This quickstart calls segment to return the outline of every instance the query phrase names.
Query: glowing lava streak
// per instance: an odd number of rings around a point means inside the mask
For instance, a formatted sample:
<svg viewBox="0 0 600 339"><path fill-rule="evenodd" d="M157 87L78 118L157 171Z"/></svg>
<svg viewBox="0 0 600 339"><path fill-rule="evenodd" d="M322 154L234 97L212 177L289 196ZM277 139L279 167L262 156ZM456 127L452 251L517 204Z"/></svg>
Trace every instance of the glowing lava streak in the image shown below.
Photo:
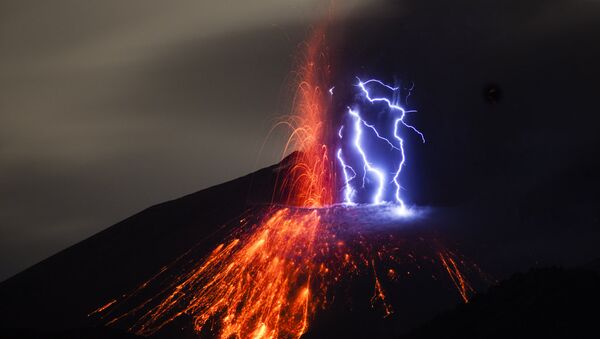
<svg viewBox="0 0 600 339"><path fill-rule="evenodd" d="M294 112L281 125L290 126L292 132L283 153L287 154L292 149L300 150L292 160L277 170L282 176L273 195L274 202L301 207L271 208L258 223L250 225L244 222L231 240L219 245L202 262L191 261L184 271L167 277L168 284L160 285L160 292L128 312L119 314L114 299L90 314L117 315L107 325L135 318L130 330L141 335L152 335L169 323L184 315L190 316L197 333L216 329L220 338L300 338L307 330L310 318L318 308L326 303L324 296L328 287L360 270L361 266L371 267L375 278L375 292L371 302L382 301L387 316L392 313L375 267L375 257L366 250L366 243L360 239L352 247L360 252L352 255L331 230L332 224L323 224L318 207L331 205L334 201L334 174L326 143L328 100L333 91L322 90L329 72L324 53L324 30L316 30L307 47L307 58L300 72L301 79L294 105ZM402 113L395 123L394 137L400 142L398 146L381 136L373 125L366 124L357 111L349 109L349 114L354 120L354 146L364 163L363 187L367 171L374 176L378 185L373 200L375 204L382 202L385 179L384 172L371 164L362 146L363 126L372 129L378 138L386 140L392 147L402 153L402 159L394 180L398 188L396 197L400 203L398 178L404 162L403 142L397 131L400 124L417 131L403 121L405 111L385 98L371 98L365 84L373 83L384 84L376 80L358 83L370 102L387 102L390 109L398 110ZM457 263L448 255L439 257L465 301L468 289ZM345 199L350 203L354 190L348 183L357 176L357 172L344 162L341 149L336 152L346 180ZM156 278L152 278L129 296L124 296L122 300L126 302L146 288ZM381 246L381 251L377 251L378 260L396 257L386 254L385 246ZM342 127L337 134L342 138Z"/></svg>
<svg viewBox="0 0 600 339"><path fill-rule="evenodd" d="M447 250L440 250L438 254L440 261L460 294L462 299L466 304L469 300L469 296L473 291L473 289L469 283L465 278L461 272L459 266L454 258L453 259L454 254Z"/></svg>
<svg viewBox="0 0 600 339"><path fill-rule="evenodd" d="M284 208L276 211L251 232L246 232L244 237L231 240L228 244L220 244L206 260L180 279L165 298L142 316L132 328L138 334L151 335L183 313L192 317L195 330L200 333L208 323L216 317L221 319L219 337L224 338L299 338L307 329L309 316L312 312L310 281L313 268L313 247L320 219L316 212L294 211Z"/></svg>
<svg viewBox="0 0 600 339"><path fill-rule="evenodd" d="M302 207L302 209L271 209L262 221L252 227L241 232L241 236L216 248L204 261L165 290L162 301L154 306L137 320L131 330L142 335L151 335L176 318L184 314L192 317L196 332L201 332L207 324L216 321L220 338L298 338L306 332L309 318L319 301L311 297L311 279L315 273L313 248L320 221L316 211L305 208L329 205L334 202L333 188L334 176L327 146L324 142L328 128L326 116L329 93L323 85L328 74L328 64L323 61L325 37L322 30L316 30L307 45L306 61L299 72L300 80L294 103L294 112L279 124L290 127L292 132L283 152L283 156L295 149L300 151L277 172L283 177L278 179L272 202Z"/></svg>
<svg viewBox="0 0 600 339"><path fill-rule="evenodd" d="M309 317L313 312L317 301L311 298L311 278L314 274L313 248L320 221L316 211L284 209L276 210L253 229L245 232L247 238L232 243L210 255L203 265L176 289L177 294L163 302L161 307L148 314L147 320L160 325L173 319L167 317L161 323L155 320L173 305L188 304L182 312L192 315L196 330L200 332L211 317L221 317L220 337L257 338L299 338L307 329ZM290 127L292 131L284 150L284 156L292 149L300 150L283 173L283 180L275 186L274 198L283 193L284 204L305 207L319 207L332 204L334 199L332 163L325 140L328 126L326 117L329 93L323 86L329 73L324 51L325 37L323 30L316 30L307 45L306 60L299 73L300 77L298 89L294 103L294 111L282 124ZM172 302L179 296L189 298L188 302ZM190 293L180 293L189 286Z"/></svg>
<svg viewBox="0 0 600 339"><path fill-rule="evenodd" d="M298 151L289 170L285 172L285 176L277 185L274 195L287 194L283 199L275 199L288 205L307 207L323 207L334 203L334 178L333 163L334 159L330 159L329 151L326 142L328 132L331 128L327 115L331 90L327 90L326 85L329 81L330 69L325 51L326 38L323 29L316 29L307 45L306 59L299 71L298 87L293 105L293 112L273 128L283 125L290 128L291 132L282 154L282 158L293 149Z"/></svg>

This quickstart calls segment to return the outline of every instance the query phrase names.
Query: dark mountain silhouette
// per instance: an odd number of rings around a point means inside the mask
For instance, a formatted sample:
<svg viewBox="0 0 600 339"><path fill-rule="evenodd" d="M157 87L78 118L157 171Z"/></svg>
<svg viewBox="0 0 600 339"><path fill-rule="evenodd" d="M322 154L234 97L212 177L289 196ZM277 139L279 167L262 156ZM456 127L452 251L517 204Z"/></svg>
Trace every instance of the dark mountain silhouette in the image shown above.
<svg viewBox="0 0 600 339"><path fill-rule="evenodd" d="M268 203L272 200L277 175L285 175L286 167L296 154L292 154L277 165L266 168L249 175L170 201L153 206L122 221L93 236L62 251L10 278L0 284L0 329L25 329L18 337L31 333L34 338L45 332L59 333L59 337L69 337L68 330L90 326L88 314L116 296L132 290L192 247L209 250L222 238L227 227L250 207ZM103 329L99 335L106 334Z"/></svg>
<svg viewBox="0 0 600 339"><path fill-rule="evenodd" d="M588 337L597 332L597 306L600 301L600 274L596 271L583 269L544 268L513 275L510 279L490 288L487 292L476 296L467 304L459 305L455 310L441 314L429 323L401 338L407 339L434 338L567 338Z"/></svg>

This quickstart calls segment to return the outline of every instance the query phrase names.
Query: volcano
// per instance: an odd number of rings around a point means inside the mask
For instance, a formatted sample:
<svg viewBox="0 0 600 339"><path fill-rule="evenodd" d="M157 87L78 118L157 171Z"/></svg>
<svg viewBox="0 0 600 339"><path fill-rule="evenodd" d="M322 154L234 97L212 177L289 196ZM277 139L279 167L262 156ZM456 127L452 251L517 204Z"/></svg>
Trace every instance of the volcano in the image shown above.
<svg viewBox="0 0 600 339"><path fill-rule="evenodd" d="M298 154L294 153L280 163L235 180L148 208L75 245L68 248L3 282L0 286L0 326L7 337L136 337L127 331L141 314L132 314L105 327L115 315L121 315L141 304L196 262L200 262L235 231L240 219L252 219L280 201L273 193L278 177L291 169L290 164ZM356 265L346 276L335 276L335 283L327 286L328 296L311 319L304 338L322 338L342 335L346 337L396 337L425 322L439 312L448 310L469 300L475 291L484 289L497 281L478 267L483 267L503 278L507 273L553 261L552 257L537 250L536 255L525 259L522 254L509 255L497 251L500 244L469 230L483 219L470 207L440 207L414 208L411 218L396 215L393 205L339 206L314 209L331 228L331 234L335 234L335 246L345 246L342 252L332 251L324 256L323 263L343 263L340 253L357 258L348 265ZM183 313L149 336L154 337L197 337L190 315ZM210 329L200 333L203 337L215 336L219 327L213 322ZM368 261L373 251L375 260L361 268L361 261ZM460 286L463 277L469 286Z"/></svg>
<svg viewBox="0 0 600 339"><path fill-rule="evenodd" d="M235 180L188 195L181 198L153 206L122 221L89 238L58 253L5 281L0 286L0 310L1 328L18 336L29 334L33 337L58 333L58 337L79 328L87 336L91 328L106 336L125 335L127 327L118 323L114 333L102 328L107 321L90 315L108 302L136 289L174 263L173 272L181 268L180 258L199 261L208 254L232 231L239 220L278 202L279 198L273 194L277 178L290 169L289 165L298 154L294 153L280 163ZM381 322L384 314L382 310L372 310L370 300L372 295L373 277L368 275L352 284L335 287L336 291L350 300L350 292L363 296L351 302L333 303L334 308L325 312L324 319L333 318L315 326L307 335L319 337L319 332L328 328L330 321L351 318ZM373 223L378 223L379 227L388 227L394 221L380 222L382 217L373 220L373 208L357 208L349 212L339 207L331 209L328 218L340 220L339 239L360 242L366 239L383 242L396 231L382 233L373 228ZM460 295L442 288L440 307L448 307L460 301ZM401 230L406 238L415 239L422 236L424 232L415 232L415 222ZM172 328L168 327L155 335L168 336ZM184 316L177 323L187 327ZM363 224L350 223L358 218ZM416 299L416 304L429 305ZM350 311L358 306L358 312ZM349 235L360 234L360 238ZM363 328L369 328L368 321Z"/></svg>

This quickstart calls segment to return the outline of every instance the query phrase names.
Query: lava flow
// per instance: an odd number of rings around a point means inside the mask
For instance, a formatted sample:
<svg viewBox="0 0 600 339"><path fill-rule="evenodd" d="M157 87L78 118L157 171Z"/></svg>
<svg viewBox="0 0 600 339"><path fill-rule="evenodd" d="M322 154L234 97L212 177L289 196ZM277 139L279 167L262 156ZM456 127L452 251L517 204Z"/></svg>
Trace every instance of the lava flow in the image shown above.
<svg viewBox="0 0 600 339"><path fill-rule="evenodd" d="M224 244L219 245L202 263L180 276L161 293L133 309L110 320L109 325L129 317L137 318L129 330L141 335L151 335L182 314L192 317L195 331L200 333L208 322L218 317L219 337L258 338L299 338L308 329L308 322L316 307L315 299L311 295L311 278L319 273L314 261L316 234L321 229L320 216L314 208L332 204L334 197L333 190L334 176L327 146L323 141L326 130L325 117L327 98L320 84L328 73L327 66L322 67L324 32L317 29L307 45L306 62L299 73L301 77L294 106L296 111L280 124L288 126L293 130L283 153L293 149L300 149L278 184L274 197L283 194L286 204L301 207L305 209L274 208L269 210L263 220L243 231L241 235ZM98 314L110 308L114 302L99 308Z"/></svg>
<svg viewBox="0 0 600 339"><path fill-rule="evenodd" d="M306 331L308 324L308 316L312 313L310 281L313 267L312 256L315 236L319 226L319 217L315 211L304 213L294 213L289 209L283 208L275 211L258 226L243 235L217 247L203 262L186 274L181 276L159 303L139 317L131 329L140 335L150 335L184 313L192 317L195 330L199 333L214 316L220 317L220 337L259 338L298 337Z"/></svg>
<svg viewBox="0 0 600 339"><path fill-rule="evenodd" d="M279 124L289 126L292 132L284 151L301 150L281 173L273 197L273 204L253 220L244 219L229 239L219 245L201 261L195 262L185 255L178 261L187 262L183 271L167 267L134 291L102 306L91 313L111 325L125 325L134 333L146 336L154 334L181 317L190 318L196 333L206 333L223 338L299 338L308 331L311 320L318 310L325 309L334 298L332 294L335 287L358 276L371 276L373 283L372 307L381 307L384 317L394 312L386 293L385 286L398 279L397 267L409 261L412 266L419 257L394 236L381 237L352 231L352 223L341 221L340 213L346 217L355 212L347 206L333 205L338 198L334 160L342 160L340 155L331 155L326 141L331 128L326 115L332 92L328 90L329 65L324 52L326 44L325 31L317 29L307 44L306 60L299 73L300 78L293 114ZM436 262L441 270L446 272L458 289L461 297L466 302L472 290L461 270L461 261L451 252L436 247L430 256L420 256L427 262ZM360 215L385 215L390 204L376 205L377 211L356 209ZM149 297L140 297L150 286L158 290ZM394 181L399 189L398 170ZM350 166L343 166L344 174ZM346 177L346 189L350 180ZM157 283L161 279L168 282Z"/></svg>

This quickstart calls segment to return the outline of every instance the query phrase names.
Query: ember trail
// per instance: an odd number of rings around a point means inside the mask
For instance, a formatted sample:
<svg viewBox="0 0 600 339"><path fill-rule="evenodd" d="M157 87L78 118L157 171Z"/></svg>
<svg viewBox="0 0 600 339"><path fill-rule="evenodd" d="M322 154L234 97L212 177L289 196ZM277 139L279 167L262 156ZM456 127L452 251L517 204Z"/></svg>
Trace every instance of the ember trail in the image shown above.
<svg viewBox="0 0 600 339"><path fill-rule="evenodd" d="M223 338L300 338L307 330L310 319L322 302L326 284L323 280L331 271L323 264L316 264L315 255L328 250L327 229L321 222L318 209L332 205L334 201L333 159L324 140L327 132L329 94L321 84L328 83L329 66L324 51L325 35L323 29L316 29L306 45L306 58L299 70L297 91L291 114L274 127L284 126L290 128L290 137L284 148L283 156L292 150L300 150L278 175L273 199L295 208L280 207L274 204L265 210L260 208L252 223L242 219L232 235L199 262L172 277L165 278L162 271L131 293L92 312L107 320L108 325L126 324L131 332L146 336L152 335L182 315L190 316L196 333L211 332L211 336ZM133 301L155 284L163 286L155 295L138 305ZM165 274L179 264L174 262L174 267L165 268ZM124 304L124 311L118 307Z"/></svg>
<svg viewBox="0 0 600 339"><path fill-rule="evenodd" d="M327 115L334 90L328 90L330 66L326 54L324 29L317 29L307 43L306 58L298 73L299 77L293 112L277 125L290 127L290 137L285 147L284 154L292 150L301 150L281 171L278 177L272 206L256 209L252 219L242 218L229 235L209 253L204 252L202 261L192 260L192 252L188 252L132 292L117 297L89 314L112 326L125 326L132 332L146 336L153 335L180 317L189 317L196 333L225 338L299 338L309 330L311 319L335 300L331 293L342 284L354 279L365 279L372 282L373 289L370 306L387 318L394 313L386 287L398 281L398 272L412 272L428 265L433 266L426 274L427 278L446 276L446 284L455 286L459 296L466 302L472 290L463 272L464 262L459 255L447 250L436 241L426 242L425 249L413 246L425 240L404 239L387 233L375 233L374 228L357 225L357 219L379 218L375 222L381 225L383 216L388 216L387 222L397 225L397 213L387 213L398 205L405 216L407 208L401 197L401 172L405 162L405 143L407 132L425 142L423 134L404 120L408 112L398 105L399 89L375 79L356 82L358 100L346 111L344 124L338 129L339 147L333 152L326 141L333 128ZM336 174L343 176L343 196L336 198ZM339 198L345 203L341 206L334 204ZM373 114L379 114L381 119L373 119ZM382 205L388 201L395 205Z"/></svg>

